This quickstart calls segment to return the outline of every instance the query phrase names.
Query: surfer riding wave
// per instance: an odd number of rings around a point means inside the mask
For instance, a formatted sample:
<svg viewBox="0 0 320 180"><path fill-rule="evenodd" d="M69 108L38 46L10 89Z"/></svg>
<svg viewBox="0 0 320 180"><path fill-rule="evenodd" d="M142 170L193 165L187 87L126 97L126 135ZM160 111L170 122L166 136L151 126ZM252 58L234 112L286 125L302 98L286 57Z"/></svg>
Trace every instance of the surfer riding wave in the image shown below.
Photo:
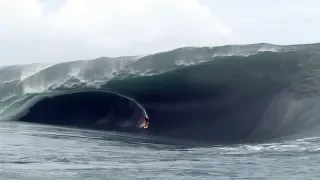
<svg viewBox="0 0 320 180"><path fill-rule="evenodd" d="M142 117L143 121L143 125L144 129L148 128L149 124L149 119L146 117L144 116Z"/></svg>

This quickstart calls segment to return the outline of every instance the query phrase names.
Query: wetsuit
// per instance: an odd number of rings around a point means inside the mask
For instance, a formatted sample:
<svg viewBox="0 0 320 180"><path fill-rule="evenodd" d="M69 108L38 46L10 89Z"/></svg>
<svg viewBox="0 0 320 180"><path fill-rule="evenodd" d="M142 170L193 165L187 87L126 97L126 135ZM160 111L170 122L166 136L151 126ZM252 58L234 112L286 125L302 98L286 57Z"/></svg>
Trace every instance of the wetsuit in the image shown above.
<svg viewBox="0 0 320 180"><path fill-rule="evenodd" d="M149 123L149 122L148 118L144 117L144 123L145 123L144 127L147 128Z"/></svg>

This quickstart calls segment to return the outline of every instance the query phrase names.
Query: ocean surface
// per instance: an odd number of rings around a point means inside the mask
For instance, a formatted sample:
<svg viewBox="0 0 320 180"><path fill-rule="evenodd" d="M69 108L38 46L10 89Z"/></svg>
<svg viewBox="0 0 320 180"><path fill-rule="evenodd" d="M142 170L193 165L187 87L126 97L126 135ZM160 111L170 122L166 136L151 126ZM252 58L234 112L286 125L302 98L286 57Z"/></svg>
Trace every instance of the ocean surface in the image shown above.
<svg viewBox="0 0 320 180"><path fill-rule="evenodd" d="M232 45L217 47L188 47L142 56L109 58L105 57L92 60L84 60L53 64L35 64L0 67L0 179L71 179L267 179L318 179L320 158L320 118L319 114L320 104L320 44L289 45L285 46L261 43L246 45ZM149 128L143 130L141 119L144 115L150 119Z"/></svg>
<svg viewBox="0 0 320 180"><path fill-rule="evenodd" d="M19 179L28 180L40 179L45 180L55 179L64 180L129 179L169 179L208 179L284 179L318 179L320 172L319 164L320 160L320 137L256 144L245 144L225 146L197 147L175 143L154 137L146 137L122 133L93 131L59 127L18 123L1 123L0 135L0 179L9 180Z"/></svg>

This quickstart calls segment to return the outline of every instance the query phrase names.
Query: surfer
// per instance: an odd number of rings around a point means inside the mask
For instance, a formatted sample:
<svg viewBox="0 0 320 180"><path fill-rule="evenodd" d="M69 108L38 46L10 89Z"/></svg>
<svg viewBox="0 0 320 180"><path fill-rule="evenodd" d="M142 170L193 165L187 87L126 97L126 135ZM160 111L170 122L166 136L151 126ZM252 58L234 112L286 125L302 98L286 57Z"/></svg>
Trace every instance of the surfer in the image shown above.
<svg viewBox="0 0 320 180"><path fill-rule="evenodd" d="M144 125L145 130L147 128L148 128L149 123L149 119L147 117L143 117Z"/></svg>

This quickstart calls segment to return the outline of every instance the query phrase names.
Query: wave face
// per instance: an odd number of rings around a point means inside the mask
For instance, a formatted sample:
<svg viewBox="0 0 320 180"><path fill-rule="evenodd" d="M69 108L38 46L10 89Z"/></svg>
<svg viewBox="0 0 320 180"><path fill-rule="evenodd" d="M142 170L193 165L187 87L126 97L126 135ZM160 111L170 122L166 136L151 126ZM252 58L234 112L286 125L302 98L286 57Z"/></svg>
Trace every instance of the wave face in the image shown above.
<svg viewBox="0 0 320 180"><path fill-rule="evenodd" d="M69 126L133 132L213 143L232 143L257 142L314 135L320 122L317 111L320 107L319 96L320 44L313 44L282 46L262 43L247 45L233 45L217 47L189 47L138 57L101 58L88 61L78 61L55 64L37 64L0 67L0 119ZM147 116L151 119L149 129L141 129L140 116Z"/></svg>

